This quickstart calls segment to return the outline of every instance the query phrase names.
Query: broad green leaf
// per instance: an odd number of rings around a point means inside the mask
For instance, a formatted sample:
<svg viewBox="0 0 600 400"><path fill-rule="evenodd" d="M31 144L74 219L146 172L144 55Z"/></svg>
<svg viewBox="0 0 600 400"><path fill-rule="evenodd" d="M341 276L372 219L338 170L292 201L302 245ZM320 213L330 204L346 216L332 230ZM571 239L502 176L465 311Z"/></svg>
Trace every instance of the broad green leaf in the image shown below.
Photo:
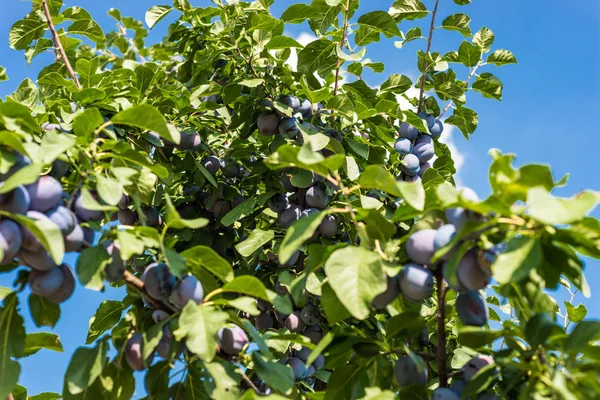
<svg viewBox="0 0 600 400"><path fill-rule="evenodd" d="M250 197L242 202L221 218L220 223L224 226L230 226L235 222L249 215L253 212L256 201L254 197Z"/></svg>
<svg viewBox="0 0 600 400"><path fill-rule="evenodd" d="M71 359L65 375L65 383L64 390L71 394L75 395L84 392L87 388L91 386L100 375L107 362L107 358L108 344L106 339L98 342L95 348L80 347L76 349Z"/></svg>
<svg viewBox="0 0 600 400"><path fill-rule="evenodd" d="M173 333L177 340L186 339L186 345L189 350L205 361L209 362L213 360L216 354L217 346L217 333L223 326L228 318L228 314L219 310L215 307L198 305L193 302L188 302L181 313L179 320L179 326Z"/></svg>
<svg viewBox="0 0 600 400"><path fill-rule="evenodd" d="M109 205L116 206L122 198L123 194L123 187L119 181L111 177L107 177L98 174L96 177L97 180L96 185L97 191L99 195L105 203Z"/></svg>
<svg viewBox="0 0 600 400"><path fill-rule="evenodd" d="M9 43L10 47L16 50L25 50L31 43L33 41L42 37L47 27L47 23L39 19L27 18L26 19L20 20L13 24L9 32Z"/></svg>
<svg viewBox="0 0 600 400"><path fill-rule="evenodd" d="M20 364L12 359L8 359L5 363L4 361L2 367L3 368L0 372L0 396L4 398L10 394L13 390L17 384L21 371Z"/></svg>
<svg viewBox="0 0 600 400"><path fill-rule="evenodd" d="M428 14L426 5L419 0L398 0L394 2L389 11L390 15L398 22L400 22L405 19L412 20L423 18Z"/></svg>
<svg viewBox="0 0 600 400"><path fill-rule="evenodd" d="M37 83L46 85L63 87L71 91L75 91L77 88L74 82L70 80L68 80L60 74L56 72L51 72L46 74L39 79Z"/></svg>
<svg viewBox="0 0 600 400"><path fill-rule="evenodd" d="M95 21L91 19L81 19L75 21L67 27L67 32L72 34L81 35L86 37L94 42L99 43L106 39L103 31L99 24Z"/></svg>
<svg viewBox="0 0 600 400"><path fill-rule="evenodd" d="M258 229L254 229L250 234L247 239L237 244L235 247L238 253L244 257L249 257L257 250L270 241L274 238L275 232L273 231L265 231Z"/></svg>
<svg viewBox="0 0 600 400"><path fill-rule="evenodd" d="M397 94L401 94L407 91L411 87L413 83L407 76L398 74L393 74L381 85L380 90L383 91L388 91Z"/></svg>
<svg viewBox="0 0 600 400"><path fill-rule="evenodd" d="M88 144L92 142L94 138L94 131L105 122L97 108L87 108L83 113L74 118L73 128L74 132L78 139L78 142L84 144Z"/></svg>
<svg viewBox="0 0 600 400"><path fill-rule="evenodd" d="M168 128L165 118L155 107L147 104L141 104L119 112L111 118L112 123L136 127L141 129L153 131L157 133L162 137L176 144L180 144L180 136L174 134L174 132Z"/></svg>
<svg viewBox="0 0 600 400"><path fill-rule="evenodd" d="M322 75L325 75L336 68L337 58L335 54L336 43L326 38L323 38L312 42L305 46L298 54L298 63L297 68L299 72L307 75L312 76L314 72L318 72Z"/></svg>
<svg viewBox="0 0 600 400"><path fill-rule="evenodd" d="M85 208L89 210L106 211L104 212L113 211L117 211L117 207L113 205L109 205L101 204L87 188L83 188L80 194L82 199L82 203ZM120 201L121 196L119 196Z"/></svg>
<svg viewBox="0 0 600 400"><path fill-rule="evenodd" d="M20 169L9 178L0 184L0 194L4 194L9 192L13 190L17 187L21 185L27 185L36 182L39 178L43 169L43 164L32 164L24 167Z"/></svg>
<svg viewBox="0 0 600 400"><path fill-rule="evenodd" d="M481 93L484 97L489 98L495 99L501 101L502 99L502 94L503 84L497 77L490 73L485 72L479 75L476 80L472 85L472 89Z"/></svg>
<svg viewBox="0 0 600 400"><path fill-rule="evenodd" d="M80 281L86 288L94 290L101 290L104 286L104 269L110 260L110 256L103 246L96 246L83 250L77 261L76 272Z"/></svg>
<svg viewBox="0 0 600 400"><path fill-rule="evenodd" d="M76 70L79 76L79 81L83 88L90 88L94 86L96 74L98 72L100 64L100 59L97 57L92 58L94 59L89 60L81 58L77 60L76 66ZM98 125L99 125L105 121L101 121Z"/></svg>
<svg viewBox="0 0 600 400"><path fill-rule="evenodd" d="M294 39L286 36L274 36L265 47L268 50L276 50L290 48L301 48L305 47Z"/></svg>
<svg viewBox="0 0 600 400"><path fill-rule="evenodd" d="M488 28L484 26L473 36L473 43L480 47L484 53L489 51L494 41L495 36L492 31Z"/></svg>
<svg viewBox="0 0 600 400"><path fill-rule="evenodd" d="M374 297L383 292L387 286L387 281L379 255L362 247L349 246L333 252L325 264L325 268L331 287L344 307L356 318L361 320L369 316L371 303Z"/></svg>
<svg viewBox="0 0 600 400"><path fill-rule="evenodd" d="M263 283L257 278L251 275L241 275L224 285L221 289L223 292L240 293L267 301L271 301L274 296L272 292L268 292Z"/></svg>
<svg viewBox="0 0 600 400"><path fill-rule="evenodd" d="M585 191L572 198L558 198L551 195L545 188L539 187L529 189L527 197L527 206L531 217L541 223L551 225L569 224L581 220L597 205L600 200L600 196L596 193L591 191Z"/></svg>
<svg viewBox="0 0 600 400"><path fill-rule="evenodd" d="M542 260L542 251L540 243L537 239L528 237L514 237L508 243L508 249L500 255L492 267L494 279L503 284L507 284L511 282L516 282L528 276L531 270L536 268Z"/></svg>
<svg viewBox="0 0 600 400"><path fill-rule="evenodd" d="M226 360L221 358L217 358L212 363L204 363L203 366L212 378L213 379L204 379L203 384L213 399L236 400L240 398L240 389L239 387L241 379L238 367Z"/></svg>
<svg viewBox="0 0 600 400"><path fill-rule="evenodd" d="M481 58L482 52L481 48L466 41L463 41L459 47L458 53L459 61L468 67L475 67L479 62Z"/></svg>
<svg viewBox="0 0 600 400"><path fill-rule="evenodd" d="M16 294L12 293L5 298L3 308L0 308L0 398L3 398L9 394L17 383L20 371L20 365L10 358L15 357L19 358L24 356L25 342L26 337L23 319L18 312L18 306L19 302Z"/></svg>
<svg viewBox="0 0 600 400"><path fill-rule="evenodd" d="M186 260L183 256L173 249L169 248L165 248L163 252L164 256L165 256L165 260L169 268L170 272L178 278L181 278L187 271L187 267Z"/></svg>
<svg viewBox="0 0 600 400"><path fill-rule="evenodd" d="M174 8L170 6L159 5L155 5L150 8L145 14L145 21L149 28L151 29L171 11Z"/></svg>
<svg viewBox="0 0 600 400"><path fill-rule="evenodd" d="M476 130L478 123L478 116L476 112L466 107L458 107L454 109L453 115L447 118L444 122L455 126L462 132L464 137L468 139L470 134L471 134Z"/></svg>
<svg viewBox="0 0 600 400"><path fill-rule="evenodd" d="M86 340L86 344L90 344L92 343L105 332L115 326L120 320L123 312L125 308L122 302L110 300L105 300L99 306L95 314L90 320L90 326Z"/></svg>
<svg viewBox="0 0 600 400"><path fill-rule="evenodd" d="M552 317L549 313L537 313L527 321L526 320L524 331L526 339L533 349L537 349L538 345L544 345L554 329L558 328Z"/></svg>
<svg viewBox="0 0 600 400"><path fill-rule="evenodd" d="M281 264L284 264L291 259L294 254L300 247L307 240L312 236L319 226L323 219L327 214L324 212L318 212L301 218L290 226L287 230L285 237L280 246L279 251L279 260Z"/></svg>
<svg viewBox="0 0 600 400"><path fill-rule="evenodd" d="M398 197L402 196L400 189L392 175L381 165L370 165L360 174L358 182L363 188L365 188L381 190L390 194Z"/></svg>
<svg viewBox="0 0 600 400"><path fill-rule="evenodd" d="M457 31L463 35L463 36L467 37L471 36L471 30L469 26L471 19L468 15L462 13L458 13L448 16L442 23L442 27L447 30L453 30Z"/></svg>
<svg viewBox="0 0 600 400"><path fill-rule="evenodd" d="M0 82L8 80L8 77L6 73L6 68L2 67L0 67Z"/></svg>
<svg viewBox="0 0 600 400"><path fill-rule="evenodd" d="M292 370L289 366L264 358L259 352L252 352L252 359L254 363L254 368L258 376L271 387L283 393L287 392L294 384L294 379Z"/></svg>
<svg viewBox="0 0 600 400"><path fill-rule="evenodd" d="M565 342L565 352L572 354L576 354L582 351L586 347L589 342L600 340L600 321L583 321L577 324Z"/></svg>
<svg viewBox="0 0 600 400"><path fill-rule="evenodd" d="M52 333L44 332L40 332L28 334L25 338L25 356L28 356L34 354L43 349L46 349L58 352L63 352L63 347L61 342L58 336Z"/></svg>
<svg viewBox="0 0 600 400"><path fill-rule="evenodd" d="M382 33L389 38L402 35L398 28L397 23L388 12L382 11L373 11L359 17L358 22L359 27L356 33L355 40L358 45L365 45L374 41L380 41L380 33Z"/></svg>
<svg viewBox="0 0 600 400"><path fill-rule="evenodd" d="M425 206L425 191L422 183L420 180L416 182L409 182L399 181L396 183L403 199L412 207L417 210L422 211Z"/></svg>
<svg viewBox="0 0 600 400"><path fill-rule="evenodd" d="M319 11L309 5L305 4L293 4L285 10L281 16L281 20L287 23L296 24L301 23L307 19L315 17L319 17Z"/></svg>
<svg viewBox="0 0 600 400"><path fill-rule="evenodd" d="M514 54L507 50L501 49L495 51L487 57L486 63L493 64L497 66L501 66L511 64L516 64L517 62Z"/></svg>
<svg viewBox="0 0 600 400"><path fill-rule="evenodd" d="M582 304L580 304L576 307L570 303L566 301L564 302L569 320L576 323L580 322L587 316L587 311L586 307Z"/></svg>
<svg viewBox="0 0 600 400"><path fill-rule="evenodd" d="M474 349L490 344L494 341L502 336L502 331L488 329L470 326L465 326L458 329L458 342L463 345Z"/></svg>
<svg viewBox="0 0 600 400"><path fill-rule="evenodd" d="M28 299L29 309L34 322L37 327L47 326L53 328L60 318L60 309L59 305L42 296L31 294Z"/></svg>
<svg viewBox="0 0 600 400"><path fill-rule="evenodd" d="M171 228L178 229L190 228L191 229L199 229L204 227L208 225L209 222L210 221L204 218L189 219L183 219L179 214L177 210L172 203L169 196L166 196L167 211L166 216L166 221L167 225Z"/></svg>
<svg viewBox="0 0 600 400"><path fill-rule="evenodd" d="M230 282L234 277L233 269L229 262L220 256L212 249L206 246L196 246L182 252L181 255L186 258L187 264L194 275L197 273L200 268L204 268L224 282Z"/></svg>

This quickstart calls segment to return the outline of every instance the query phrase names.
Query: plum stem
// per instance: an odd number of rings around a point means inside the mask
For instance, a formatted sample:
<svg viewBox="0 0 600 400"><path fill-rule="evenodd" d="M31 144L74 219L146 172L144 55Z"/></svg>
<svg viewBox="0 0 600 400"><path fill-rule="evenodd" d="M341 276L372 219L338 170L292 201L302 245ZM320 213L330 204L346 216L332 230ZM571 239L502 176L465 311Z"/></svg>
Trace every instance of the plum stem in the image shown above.
<svg viewBox="0 0 600 400"><path fill-rule="evenodd" d="M340 51L344 47L347 36L348 22L348 17L350 2L350 0L347 0L344 9L344 21L342 31L342 36L339 43ZM341 65L343 64L343 60L338 57L336 68L334 90L333 95L336 96L339 88L339 78Z"/></svg>
<svg viewBox="0 0 600 400"><path fill-rule="evenodd" d="M54 44L58 50L61 58L71 78L72 78L78 89L82 88L80 83L68 59L64 48L61 43L51 18L50 11L46 0L42 0L42 5L47 21L48 26L52 36Z"/></svg>
<svg viewBox="0 0 600 400"><path fill-rule="evenodd" d="M427 55L430 52L433 33L435 26L435 20L439 4L439 0L436 0L432 14L432 17L429 32L427 43L426 51ZM422 112L422 106L424 93L425 79L426 73L429 66L426 62L424 65L424 71L421 78L420 87L419 99L418 104L418 112Z"/></svg>
<svg viewBox="0 0 600 400"><path fill-rule="evenodd" d="M437 311L436 315L437 319L437 331L438 343L436 353L439 387L448 387L448 379L446 365L446 343L445 320L445 307L446 287L443 275L442 268L438 268L436 272L437 294Z"/></svg>
<svg viewBox="0 0 600 400"><path fill-rule="evenodd" d="M475 74L478 68L482 65L483 65L483 61L484 60L480 59L476 66L472 68L467 78L461 87L463 90L467 87L469 82ZM450 100L441 113L437 119L441 119L445 114L452 106L454 101Z"/></svg>

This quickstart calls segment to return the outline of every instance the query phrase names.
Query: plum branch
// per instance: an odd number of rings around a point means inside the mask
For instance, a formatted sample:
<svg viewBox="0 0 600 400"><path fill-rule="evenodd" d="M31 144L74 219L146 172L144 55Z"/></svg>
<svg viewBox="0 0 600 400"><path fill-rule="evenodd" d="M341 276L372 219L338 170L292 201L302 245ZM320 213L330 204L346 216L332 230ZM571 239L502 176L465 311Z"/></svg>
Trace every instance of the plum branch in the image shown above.
<svg viewBox="0 0 600 400"><path fill-rule="evenodd" d="M482 59L480 59L478 63L471 69L470 73L465 81L461 87L463 90L467 87L469 82L475 74L478 68L484 64ZM452 106L454 101L450 100L448 104L445 107L438 118L441 119L445 114Z"/></svg>
<svg viewBox="0 0 600 400"><path fill-rule="evenodd" d="M426 53L428 54L431 48L431 44L432 40L433 32L435 28L435 20L439 3L439 0L436 0L432 14L432 16L429 33L427 42ZM418 105L418 112L421 112L424 93L425 77L428 66L427 62L425 62L423 76L422 74L420 85L420 89Z"/></svg>
<svg viewBox="0 0 600 400"><path fill-rule="evenodd" d="M342 36L339 44L340 50L344 47L347 36L348 22L348 16L350 4L350 0L347 0L344 9L344 21L342 31ZM336 97L339 86L339 77L341 65L343 64L343 60L338 57L336 68L335 77L335 81L333 95Z"/></svg>
<svg viewBox="0 0 600 400"><path fill-rule="evenodd" d="M436 272L437 294L437 331L438 343L436 351L436 357L438 373L439 387L447 387L448 383L448 379L446 367L446 346L445 323L445 307L446 287L443 274L443 270L440 266Z"/></svg>
<svg viewBox="0 0 600 400"><path fill-rule="evenodd" d="M51 18L50 11L46 0L42 0L42 5L47 21L48 26L52 36L54 44L58 50L60 54L60 58L62 59L65 66L70 76L75 83L78 89L81 89L81 85L67 57L65 50L60 41L58 33L57 33Z"/></svg>

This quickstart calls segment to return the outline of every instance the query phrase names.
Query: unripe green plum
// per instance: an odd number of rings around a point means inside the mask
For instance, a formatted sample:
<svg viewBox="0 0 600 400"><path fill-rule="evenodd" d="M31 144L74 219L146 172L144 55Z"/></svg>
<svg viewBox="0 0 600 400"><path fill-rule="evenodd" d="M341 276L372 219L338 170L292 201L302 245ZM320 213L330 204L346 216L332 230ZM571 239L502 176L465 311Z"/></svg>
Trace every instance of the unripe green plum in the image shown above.
<svg viewBox="0 0 600 400"><path fill-rule="evenodd" d="M125 261L122 260L120 251L120 247L118 242L104 242L103 244L107 252L111 258L110 262L106 265L105 269L106 279L110 282L116 282L122 279L126 268Z"/></svg>
<svg viewBox="0 0 600 400"><path fill-rule="evenodd" d="M434 287L434 279L431 271L417 264L407 264L400 274L399 283L402 295L408 299L414 301L422 301L432 296Z"/></svg>
<svg viewBox="0 0 600 400"><path fill-rule="evenodd" d="M62 186L59 181L52 177L47 175L45 176L41 176L35 183L25 186L29 194L30 201L30 205L29 209L34 211L45 212L59 204L63 193Z"/></svg>
<svg viewBox="0 0 600 400"><path fill-rule="evenodd" d="M480 267L477 258L477 254L476 250L470 250L459 263L457 267L457 278L461 285L470 290L480 290L485 288L488 284L492 276L486 271Z"/></svg>
<svg viewBox="0 0 600 400"><path fill-rule="evenodd" d="M5 219L0 222L0 247L3 251L3 255L0 264L1 265L11 262L19 252L21 248L23 240L22 232L18 224L11 220Z"/></svg>
<svg viewBox="0 0 600 400"><path fill-rule="evenodd" d="M302 308L300 315L302 320L307 326L311 326L316 325L320 322L320 317L321 317L319 309L315 305L309 304Z"/></svg>
<svg viewBox="0 0 600 400"><path fill-rule="evenodd" d="M384 309L396 299L401 293L399 282L399 277L387 277L387 286L386 290L375 297L372 302L373 306L377 309Z"/></svg>
<svg viewBox="0 0 600 400"><path fill-rule="evenodd" d="M125 350L125 359L130 368L136 371L141 371L147 368L151 363L153 358L153 354L146 360L142 360L143 344L143 337L141 333L135 333L127 342Z"/></svg>
<svg viewBox="0 0 600 400"><path fill-rule="evenodd" d="M78 223L76 215L72 211L67 208L63 206L58 206L51 209L46 212L47 217L58 226L64 236L65 236L72 232L75 227Z"/></svg>
<svg viewBox="0 0 600 400"><path fill-rule="evenodd" d="M428 372L426 368L419 372L417 365L409 356L400 356L396 364L394 371L395 376L400 388L410 385L417 384L426 384L428 379Z"/></svg>
<svg viewBox="0 0 600 400"><path fill-rule="evenodd" d="M303 361L298 358L294 357L291 357L288 361L287 365L289 365L293 372L294 380L298 381L306 378L308 373L306 365Z"/></svg>
<svg viewBox="0 0 600 400"><path fill-rule="evenodd" d="M232 356L239 354L248 343L248 339L246 334L243 329L236 325L232 325L221 328L218 333L218 344L221 350L227 354Z"/></svg>
<svg viewBox="0 0 600 400"><path fill-rule="evenodd" d="M30 206L30 197L29 193L24 186L19 186L9 192L0 195L0 210L15 214L25 214L29 210Z"/></svg>
<svg viewBox="0 0 600 400"><path fill-rule="evenodd" d="M254 324L257 330L262 331L269 329L272 329L274 326L274 322L273 317L268 313L264 312L260 314L255 318Z"/></svg>
<svg viewBox="0 0 600 400"><path fill-rule="evenodd" d="M31 289L32 293L41 296L49 296L56 292L62 285L64 281L64 277L62 272L58 266L47 271L42 272L34 270L30 271L28 282Z"/></svg>
<svg viewBox="0 0 600 400"><path fill-rule="evenodd" d="M192 301L197 304L201 304L204 297L204 291L201 283L194 275L187 275L178 283L173 292L171 299L174 305L179 309L183 309L188 302Z"/></svg>
<svg viewBox="0 0 600 400"><path fill-rule="evenodd" d="M280 118L277 114L264 112L258 116L257 125L259 132L264 136L272 136L278 133L278 129Z"/></svg>
<svg viewBox="0 0 600 400"><path fill-rule="evenodd" d="M400 168L406 175L413 176L418 174L420 166L420 161L416 155L412 154L407 154L402 160L400 164Z"/></svg>
<svg viewBox="0 0 600 400"><path fill-rule="evenodd" d="M59 268L63 275L63 282L60 288L56 291L48 296L47 298L57 304L63 303L71 297L74 291L75 287L75 274L73 270L63 263Z"/></svg>
<svg viewBox="0 0 600 400"><path fill-rule="evenodd" d="M103 211L97 210L91 210L86 208L83 204L83 198L80 194L76 199L74 203L74 207L75 213L79 219L86 222L91 221L101 221L104 217ZM92 196L97 197L96 193L92 193Z"/></svg>
<svg viewBox="0 0 600 400"><path fill-rule="evenodd" d="M170 272L168 266L164 263L153 263L146 268L142 276L142 280L144 281L144 286L148 294L153 298L157 300L166 300L173 290L176 282L175 277Z"/></svg>
<svg viewBox="0 0 600 400"><path fill-rule="evenodd" d="M464 378L466 382L469 382L476 374L478 372L483 368L494 363L494 359L487 355L478 355L470 360L467 364L464 365L462 369Z"/></svg>
<svg viewBox="0 0 600 400"><path fill-rule="evenodd" d="M420 264L429 264L435 252L434 245L434 241L436 234L436 230L432 229L424 229L411 234L406 243L406 252L409 258L414 262Z"/></svg>
<svg viewBox="0 0 600 400"><path fill-rule="evenodd" d="M74 228L69 234L64 237L65 252L76 252L80 250L82 246L84 239L84 230L77 224Z"/></svg>
<svg viewBox="0 0 600 400"><path fill-rule="evenodd" d="M483 297L477 290L472 290L467 292L459 294L456 300L456 310L459 317L465 325L476 326L484 326L487 322L489 316L489 312L486 300Z"/></svg>
<svg viewBox="0 0 600 400"><path fill-rule="evenodd" d="M431 399L432 400L458 400L462 399L458 395L448 388L437 388L433 393Z"/></svg>
<svg viewBox="0 0 600 400"><path fill-rule="evenodd" d="M304 329L305 325L305 324L302 319L299 311L295 311L287 317L284 323L284 327L290 331L291 332L300 332Z"/></svg>

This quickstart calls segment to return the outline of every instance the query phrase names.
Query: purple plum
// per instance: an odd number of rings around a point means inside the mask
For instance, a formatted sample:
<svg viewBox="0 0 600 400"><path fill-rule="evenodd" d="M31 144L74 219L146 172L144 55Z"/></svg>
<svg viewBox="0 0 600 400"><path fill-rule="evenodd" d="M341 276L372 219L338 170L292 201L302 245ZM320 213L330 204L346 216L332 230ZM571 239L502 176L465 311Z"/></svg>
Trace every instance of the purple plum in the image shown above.
<svg viewBox="0 0 600 400"><path fill-rule="evenodd" d="M2 248L3 254L0 264L1 265L11 262L19 252L21 248L23 240L22 232L18 224L11 220L5 219L0 222L0 248Z"/></svg>
<svg viewBox="0 0 600 400"><path fill-rule="evenodd" d="M406 243L406 253L413 262L420 264L429 264L435 252L434 245L434 241L436 234L436 230L432 229L424 229L411 234Z"/></svg>
<svg viewBox="0 0 600 400"><path fill-rule="evenodd" d="M41 176L35 183L25 186L29 194L30 202L30 210L45 212L58 205L63 194L62 186L58 180L50 176Z"/></svg>
<svg viewBox="0 0 600 400"><path fill-rule="evenodd" d="M9 192L0 195L0 210L11 213L16 214L25 214L29 210L31 201L29 193L24 186L19 186Z"/></svg>
<svg viewBox="0 0 600 400"><path fill-rule="evenodd" d="M431 271L417 264L408 264L401 272L399 278L399 284L402 295L408 299L414 301L422 301L432 296L434 287L434 279Z"/></svg>

